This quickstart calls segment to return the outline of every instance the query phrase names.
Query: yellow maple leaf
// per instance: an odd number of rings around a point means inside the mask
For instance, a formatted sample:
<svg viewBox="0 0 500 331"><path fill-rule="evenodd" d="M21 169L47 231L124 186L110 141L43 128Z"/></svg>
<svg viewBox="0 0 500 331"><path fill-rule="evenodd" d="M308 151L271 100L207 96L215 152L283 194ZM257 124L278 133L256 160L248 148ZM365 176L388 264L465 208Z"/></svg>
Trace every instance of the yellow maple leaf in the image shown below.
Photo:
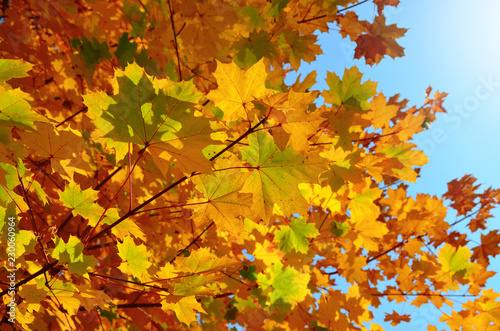
<svg viewBox="0 0 500 331"><path fill-rule="evenodd" d="M277 244L266 240L262 243L256 243L256 247L252 255L258 260L260 260L268 267L275 263L280 261L283 257L283 253L277 248Z"/></svg>
<svg viewBox="0 0 500 331"><path fill-rule="evenodd" d="M371 100L370 104L370 108L372 111L368 113L361 116L371 121L374 128L389 127L389 121L395 117L399 110L399 106L391 104L387 104L385 96L381 92Z"/></svg>
<svg viewBox="0 0 500 331"><path fill-rule="evenodd" d="M195 295L191 296L183 297L176 302L172 303L163 301L162 304L162 309L166 311L169 310L173 310L176 314L177 317L181 323L185 323L189 326L192 322L196 320L196 315L195 310L202 313L205 313L205 311L199 302L197 301Z"/></svg>
<svg viewBox="0 0 500 331"><path fill-rule="evenodd" d="M214 74L218 85L217 89L211 91L206 97L215 102L216 106L221 109L224 113L223 119L229 122L240 118L245 119L250 119L249 115L249 111L254 108L252 102L259 99L276 93L276 91L266 88L265 85L267 75L262 58L261 60L245 71L240 69L235 63L225 64L217 61L217 68Z"/></svg>

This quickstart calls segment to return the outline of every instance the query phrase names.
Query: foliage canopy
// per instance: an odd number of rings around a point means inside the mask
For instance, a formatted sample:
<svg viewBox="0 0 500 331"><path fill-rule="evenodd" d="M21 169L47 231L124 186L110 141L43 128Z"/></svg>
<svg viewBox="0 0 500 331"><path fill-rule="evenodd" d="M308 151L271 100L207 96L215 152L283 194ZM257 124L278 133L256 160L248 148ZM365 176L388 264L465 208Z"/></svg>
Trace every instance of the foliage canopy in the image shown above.
<svg viewBox="0 0 500 331"><path fill-rule="evenodd" d="M428 88L424 105L410 108L407 100L377 92L377 82L367 81L356 67L346 69L342 77L327 73L328 90L314 91L315 72L289 86L284 83L286 73L321 54L314 31L329 31L328 23L337 23L342 36L356 42L355 56L374 66L384 58L405 55L397 41L407 30L384 22L383 6L398 6L399 0L374 0L378 10L373 22L361 21L351 7L367 1L345 0L274 0L264 1L178 0L54 1L1 1L0 46L0 191L2 243L7 243L7 217L17 217L17 327L40 330L163 329L227 329L230 322L254 330L381 330L371 320L383 297L391 301L453 306L455 310L440 317L451 329L492 330L500 323L499 294L484 286L495 272L488 270L490 258L500 253L498 231L486 231L486 222L500 198L500 190L481 190L471 175L450 182L443 198L421 194L411 198L406 191L428 159L411 140L440 112L446 94ZM1 248L0 273L3 283L9 271L7 251ZM386 320L394 325L410 320L410 315L386 312ZM449 294L461 288L466 294L459 310ZM459 216L451 225L446 219L448 204ZM481 231L481 242L471 242L466 231ZM341 278L351 284L347 292L334 287ZM10 300L6 289L1 293L5 304ZM468 229L456 227L466 221Z"/></svg>

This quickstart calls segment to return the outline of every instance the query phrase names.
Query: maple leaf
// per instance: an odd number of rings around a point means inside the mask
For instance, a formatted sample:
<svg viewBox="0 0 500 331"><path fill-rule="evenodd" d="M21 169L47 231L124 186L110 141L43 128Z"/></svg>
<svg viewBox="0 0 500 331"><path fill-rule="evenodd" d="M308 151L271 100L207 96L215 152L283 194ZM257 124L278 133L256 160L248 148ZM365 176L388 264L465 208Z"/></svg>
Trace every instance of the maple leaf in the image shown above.
<svg viewBox="0 0 500 331"><path fill-rule="evenodd" d="M385 6L391 6L396 7L399 5L400 1L401 0L376 0L372 1L377 5L377 11L380 16Z"/></svg>
<svg viewBox="0 0 500 331"><path fill-rule="evenodd" d="M346 236L345 235L348 229L348 225L345 223L341 223L341 224L335 221L334 221L331 226L330 232L332 232L335 236L340 237Z"/></svg>
<svg viewBox="0 0 500 331"><path fill-rule="evenodd" d="M359 21L358 16L354 11L349 11L343 16L339 16L337 19L338 23L340 26L340 33L345 39L348 35L352 41L355 41L358 37L360 35L365 31L365 27L363 21Z"/></svg>
<svg viewBox="0 0 500 331"><path fill-rule="evenodd" d="M410 322L411 320L411 316L407 314L401 315L399 314L395 311L391 314L386 313L385 316L386 314L384 321L388 322L389 321L390 321L392 326L395 326L401 323L402 322Z"/></svg>
<svg viewBox="0 0 500 331"><path fill-rule="evenodd" d="M125 219L114 227L113 226L112 232L116 237L122 240L127 236L133 236L145 242L147 239L146 235L142 229L138 225L134 220L130 219ZM102 220L102 224L112 224L120 219L119 212L117 208L108 208Z"/></svg>
<svg viewBox="0 0 500 331"><path fill-rule="evenodd" d="M355 58L365 57L366 63L370 65L379 63L384 56L387 55L391 56L392 58L404 56L404 48L399 45L395 40L403 36L408 29L402 28L398 28L395 24L386 26L384 15L380 15L375 17L373 24L365 23L367 34L362 34L355 39L357 46L355 50Z"/></svg>
<svg viewBox="0 0 500 331"><path fill-rule="evenodd" d="M200 273L208 271L212 273L240 264L238 262L231 259L227 257L223 257L219 258L213 257L208 248L202 248L195 251L188 257L183 258L179 258L176 263L177 267L177 270L190 273Z"/></svg>
<svg viewBox="0 0 500 331"><path fill-rule="evenodd" d="M22 254L36 253L35 246L37 242L35 235L30 231L22 230L20 230L19 233L16 238L16 253L20 256L24 255Z"/></svg>
<svg viewBox="0 0 500 331"><path fill-rule="evenodd" d="M70 129L58 130L57 132L53 125L48 123L37 123L37 130L32 132L20 132L20 137L35 153L39 157L48 159L53 169L58 172L71 177L76 171L83 174L90 170L87 163L82 161L79 155L79 153L85 144L81 135L78 131ZM73 163L70 161L76 161Z"/></svg>
<svg viewBox="0 0 500 331"><path fill-rule="evenodd" d="M243 173L234 169L216 172L213 174L207 174L199 177L193 178L193 182L199 191L203 194L204 198L199 198L193 199L188 202L193 210L193 218L199 226L213 220L220 230L228 231L236 235L240 235L243 230L243 223L239 216L251 216L252 198L251 194L239 193L249 173ZM230 167L229 162L226 166Z"/></svg>
<svg viewBox="0 0 500 331"><path fill-rule="evenodd" d="M181 296L198 295L210 295L214 294L214 289L210 285L225 277L225 272L232 273L234 269L241 265L241 261L235 261L227 257L216 258L207 248L202 248L194 251L187 257L181 257L176 259L175 268L171 267L166 267L162 269L161 273L157 274L158 278L172 279L169 285L171 288L170 293ZM175 275L183 272L185 276L179 277Z"/></svg>
<svg viewBox="0 0 500 331"><path fill-rule="evenodd" d="M473 248L473 254L470 259L477 262L487 267L489 260L490 255L494 257L500 253L500 235L498 230L494 230L485 235L481 233L481 245Z"/></svg>
<svg viewBox="0 0 500 331"><path fill-rule="evenodd" d="M269 290L270 292L268 296L270 305L288 303L293 305L303 300L310 292L307 287L310 279L310 274L301 273L288 265L285 269L281 262L276 262L270 269L268 273L264 274L257 274L257 282L264 291Z"/></svg>
<svg viewBox="0 0 500 331"><path fill-rule="evenodd" d="M422 151L418 150L412 150L417 145L410 143L406 143L395 146L383 146L379 151L385 153L388 157L396 159L399 161L401 166L390 169L396 176L402 180L410 181L411 182L415 182L417 177L417 172L413 168L413 166L421 166L425 165L428 161L428 159Z"/></svg>
<svg viewBox="0 0 500 331"><path fill-rule="evenodd" d="M381 93L374 97L370 103L370 108L372 112L368 114L363 114L363 117L368 119L372 124L375 129L385 127L389 127L390 123L389 123L396 115L400 108L396 105L387 104L385 96Z"/></svg>
<svg viewBox="0 0 500 331"><path fill-rule="evenodd" d="M442 265L442 271L441 269L440 274L444 279L443 275L446 275L448 279L454 281L454 279L458 279L470 277L471 275L480 271L479 265L470 261L472 254L468 247L463 247L455 248L449 244L445 244L441 249L438 255L439 260ZM456 289L459 287L452 285L451 289Z"/></svg>
<svg viewBox="0 0 500 331"><path fill-rule="evenodd" d="M265 266L270 266L280 261L283 257L282 251L276 248L276 243L266 240L262 243L256 243L255 249L252 254L257 260L261 260Z"/></svg>
<svg viewBox="0 0 500 331"><path fill-rule="evenodd" d="M71 209L74 214L79 215L88 220L91 225L95 226L99 220L100 216L104 213L104 208L103 208L94 202L98 199L98 192L90 188L83 191L77 183L71 183L66 186L64 191L59 193L60 201L67 207Z"/></svg>
<svg viewBox="0 0 500 331"><path fill-rule="evenodd" d="M309 184L303 183L298 185L301 193L306 199L310 205L315 205L320 206L325 210L328 208L331 213L338 212L341 210L341 202L336 198L336 194L332 190L330 186L322 186L318 184Z"/></svg>
<svg viewBox="0 0 500 331"><path fill-rule="evenodd" d="M106 42L99 42L94 36L91 43L85 36L81 36L81 41L78 39L72 39L71 43L74 49L78 50L83 57L87 65L91 70L95 70L95 65L99 63L101 59L108 59L112 56L109 53L109 48Z"/></svg>
<svg viewBox="0 0 500 331"><path fill-rule="evenodd" d="M28 71L32 69L33 64L19 60L4 59L0 59L0 81L4 82L9 80L13 78L20 78L28 76Z"/></svg>
<svg viewBox="0 0 500 331"><path fill-rule="evenodd" d="M52 252L51 255L62 263L68 263L68 270L81 276L86 274L88 268L92 268L96 265L97 261L93 256L84 255L83 252L84 245L79 239L73 236L70 236L69 241L66 243L58 237L55 243L56 246Z"/></svg>
<svg viewBox="0 0 500 331"><path fill-rule="evenodd" d="M301 35L298 31L294 31L291 33L286 33L281 35L282 39L281 43L281 47L285 49L285 57L290 63L294 68L299 68L301 60L310 63L315 60L316 56L323 53L320 46L315 44L318 38L314 35Z"/></svg>
<svg viewBox="0 0 500 331"><path fill-rule="evenodd" d="M316 83L317 73L316 71L313 71L308 74L307 74L305 78L301 81L301 74L298 74L297 77L296 81L291 87L293 91L298 92L302 92L302 93L306 92L313 87Z"/></svg>
<svg viewBox="0 0 500 331"><path fill-rule="evenodd" d="M366 180L364 184L359 184L362 190L353 190L350 196L352 199L349 203L349 208L351 211L351 219L355 224L367 219L376 219L379 213L380 213L379 208L374 202L381 194L381 190L375 187L370 187L372 186L369 180Z"/></svg>
<svg viewBox="0 0 500 331"><path fill-rule="evenodd" d="M481 185L474 185L476 179L471 175L466 175L460 179L461 180L456 179L448 183L448 191L442 196L453 201L451 206L458 211L458 215L465 215L469 212L475 207L476 203L473 202L477 196L475 192L479 187Z"/></svg>
<svg viewBox="0 0 500 331"><path fill-rule="evenodd" d="M361 283L367 280L367 274L362 269L367 265L366 258L361 256L357 256L353 252L349 251L347 254L343 254L339 257L338 261L340 270L346 280L352 284L356 283Z"/></svg>
<svg viewBox="0 0 500 331"><path fill-rule="evenodd" d="M24 92L19 88L11 89L7 83L7 89L0 80L0 126L4 127L7 126L17 126L24 129L35 129L34 121L43 121L45 118L33 111L29 102L33 99L29 94ZM4 75L15 75L16 73L5 72Z"/></svg>
<svg viewBox="0 0 500 331"><path fill-rule="evenodd" d="M265 87L265 83L267 75L263 60L261 60L245 71L237 67L235 63L226 64L217 61L217 68L214 74L218 85L217 89L211 91L207 94L207 98L213 101L215 105L223 111L223 119L228 122L234 121L238 119L252 120L249 116L249 111L254 108L253 102L267 96L274 94L276 92Z"/></svg>
<svg viewBox="0 0 500 331"><path fill-rule="evenodd" d="M345 69L343 76L341 80L334 72L328 72L327 75L326 81L329 87L329 90L322 93L326 103L330 103L336 108L343 104L348 109L354 108L355 109L365 110L368 106L367 100L374 96L376 92L377 83L373 82L369 80L361 83L362 75L357 67L354 66L349 69Z"/></svg>
<svg viewBox="0 0 500 331"><path fill-rule="evenodd" d="M278 149L273 140L272 136L260 130L257 134L249 137L249 146L240 148L242 154L243 160L248 161L253 168L253 171L243 187L241 192L253 194L253 202L257 213L264 219L268 220L271 216L273 204L277 204L286 214L298 213L303 214L307 208L307 204L300 192L298 185L302 182L316 181L318 172L322 165L310 161L290 148L282 152Z"/></svg>
<svg viewBox="0 0 500 331"><path fill-rule="evenodd" d="M210 162L202 155L202 150L211 143L210 135L212 131L207 121L196 115L196 105L201 96L192 82L185 82L175 83L168 79L161 79L151 78L136 63L132 63L123 71L117 71L115 77L115 95L111 97L102 95L87 98L91 111L91 116L106 138L116 142L133 143L147 148L157 166L166 174L169 165L173 160L181 170L189 174L197 170L205 172L210 171ZM104 107L96 107L93 102L102 103L104 98Z"/></svg>
<svg viewBox="0 0 500 331"><path fill-rule="evenodd" d="M330 328L343 329L349 329L350 325L348 318L345 314L340 311L342 303L345 302L345 295L339 291L328 291L325 296L323 294L319 300L318 308L318 320L324 325Z"/></svg>
<svg viewBox="0 0 500 331"><path fill-rule="evenodd" d="M35 284L28 284L20 289L18 293L28 302L26 309L33 310L35 311L39 309L41 303L49 294L46 289Z"/></svg>
<svg viewBox="0 0 500 331"><path fill-rule="evenodd" d="M291 91L287 94L276 94L262 101L265 107L274 110L270 113L269 122L273 123L271 131L277 145L283 150L289 146L304 154L310 147L309 138L316 133L323 120L318 112L309 112L311 101L317 96L317 92L300 93Z"/></svg>
<svg viewBox="0 0 500 331"><path fill-rule="evenodd" d="M125 237L122 243L117 243L118 250L118 254L122 259L123 262L120 264L119 268L123 273L128 274L141 279L148 276L148 272L147 269L153 264L148 261L148 255L146 246L142 245L136 245L134 241L131 237Z"/></svg>
<svg viewBox="0 0 500 331"><path fill-rule="evenodd" d="M66 311L70 314L75 314L80 307L81 303L78 297L73 296L77 290L77 286L71 282L59 279L55 279L52 284L51 295L57 297L58 301L65 307ZM44 288L44 282L37 278L37 287L40 289Z"/></svg>
<svg viewBox="0 0 500 331"><path fill-rule="evenodd" d="M195 311L206 313L201 304L197 301L195 296L188 296L182 297L173 299L173 300L167 297L168 302L166 301L162 301L162 309L167 310L173 310L181 323L184 323L189 326L192 322L196 321L196 315ZM171 302L175 300L179 301Z"/></svg>
<svg viewBox="0 0 500 331"><path fill-rule="evenodd" d="M245 267L241 270L239 270L239 274L244 278L242 279L250 280L248 281L255 282L257 279L257 275L256 271L257 269L255 265L248 265L245 261L244 266Z"/></svg>
<svg viewBox="0 0 500 331"><path fill-rule="evenodd" d="M88 312L97 307L103 308L109 306L108 302L109 302L110 298L105 292L92 288L90 282L85 283L78 286L77 291L73 296L78 299L81 303L82 307L84 307Z"/></svg>
<svg viewBox="0 0 500 331"><path fill-rule="evenodd" d="M292 218L290 225L280 226L280 230L278 230L275 236L275 240L279 242L278 246L284 253L288 253L293 249L298 252L307 253L309 244L308 238L313 238L318 237L319 233L314 224L308 223L305 219L301 218Z"/></svg>

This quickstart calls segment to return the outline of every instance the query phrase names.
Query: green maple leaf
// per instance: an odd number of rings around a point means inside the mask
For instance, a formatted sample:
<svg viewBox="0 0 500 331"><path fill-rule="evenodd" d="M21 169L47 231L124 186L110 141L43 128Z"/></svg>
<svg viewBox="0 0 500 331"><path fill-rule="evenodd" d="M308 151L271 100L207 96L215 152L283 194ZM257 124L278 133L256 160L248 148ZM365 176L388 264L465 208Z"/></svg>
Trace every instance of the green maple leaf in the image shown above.
<svg viewBox="0 0 500 331"><path fill-rule="evenodd" d="M82 36L81 39L72 39L71 41L72 47L76 50L80 52L84 59L88 68L95 71L95 65L99 64L101 59L108 59L112 57L109 52L109 48L106 42L100 42L94 37L92 38L92 42L84 36Z"/></svg>
<svg viewBox="0 0 500 331"><path fill-rule="evenodd" d="M122 243L117 243L118 250L118 254L123 261L120 265L119 269L126 274L129 274L140 279L143 275L147 274L147 269L153 264L147 260L149 255L146 246L142 244L137 246L134 241L131 237L125 237Z"/></svg>
<svg viewBox="0 0 500 331"><path fill-rule="evenodd" d="M109 311L104 309L98 309L98 311L101 316L106 318L109 322L113 322L113 320L118 320L121 318L119 314L114 310L117 310L113 307L111 307Z"/></svg>
<svg viewBox="0 0 500 331"><path fill-rule="evenodd" d="M245 261L242 269L239 270L239 274L244 278L242 279L250 280L248 281L255 282L257 279L257 275L256 271L257 269L255 265L248 265Z"/></svg>
<svg viewBox="0 0 500 331"><path fill-rule="evenodd" d="M283 50L286 55L287 60L289 61L293 68L299 68L301 61L304 61L310 63L316 59L317 54L323 54L320 46L316 44L317 36L313 35L304 35L297 31L291 32L281 32L278 43Z"/></svg>
<svg viewBox="0 0 500 331"><path fill-rule="evenodd" d="M248 38L243 38L239 41L238 52L235 58L235 62L242 67L248 67L253 65L258 62L261 58L265 57L270 58L274 58L279 56L278 50L279 50L276 44L269 41L269 34L264 31L260 31L258 32L252 32Z"/></svg>
<svg viewBox="0 0 500 331"><path fill-rule="evenodd" d="M213 142L210 137L212 130L208 121L197 113L196 106L202 96L192 81L186 82L174 82L169 79L157 79L148 75L135 63L131 63L125 70L116 72L114 88L116 93L111 97L98 92L87 95L85 101L89 108L89 115L95 123L98 131L98 135L109 139L115 149L122 150L116 142L129 143L134 143L147 150L160 170L165 174L170 164L174 162L176 166L187 173L195 171L205 172L210 171L211 164L201 151Z"/></svg>
<svg viewBox="0 0 500 331"><path fill-rule="evenodd" d="M348 224L346 223L339 223L335 221L334 221L331 226L330 232L332 232L335 236L340 237L346 236L345 235L348 229Z"/></svg>
<svg viewBox="0 0 500 331"><path fill-rule="evenodd" d="M28 76L27 71L31 70L33 66L31 63L25 62L21 60L4 59L0 59L0 81L5 81L9 80L13 78L20 78Z"/></svg>
<svg viewBox="0 0 500 331"><path fill-rule="evenodd" d="M321 93L325 100L326 103L331 103L333 107L337 107L343 104L347 109L351 109L355 108L364 110L368 109L368 104L367 100L374 96L376 92L377 83L370 81L371 80L361 83L362 75L356 66L349 69L345 69L342 80L334 73L328 71L326 81L330 89Z"/></svg>
<svg viewBox="0 0 500 331"><path fill-rule="evenodd" d="M264 291L269 290L268 296L271 304L293 304L302 301L310 292L307 286L310 279L310 274L301 273L288 265L284 270L281 262L277 262L268 270L266 274L259 274L257 277L257 282L260 288Z"/></svg>
<svg viewBox="0 0 500 331"><path fill-rule="evenodd" d="M132 63L137 51L137 42L129 42L129 36L127 32L124 32L120 38L115 52L115 56L119 59L120 65L121 67L125 67L128 63Z"/></svg>
<svg viewBox="0 0 500 331"><path fill-rule="evenodd" d="M24 254L32 253L36 253L35 247L37 243L37 241L36 237L32 231L22 230L20 230L16 237L16 243L17 241L16 250L16 254L17 256L21 256Z"/></svg>
<svg viewBox="0 0 500 331"><path fill-rule="evenodd" d="M283 9L287 7L289 0L273 0L271 3L270 7L267 12L267 14L272 16L275 18L277 18L282 11L283 11Z"/></svg>
<svg viewBox="0 0 500 331"><path fill-rule="evenodd" d="M51 255L62 263L68 263L68 270L81 276L84 275L89 267L92 268L96 265L97 261L93 256L84 255L83 252L84 246L82 242L76 236L71 236L66 244L61 238L57 237L55 242L56 246L52 252Z"/></svg>
<svg viewBox="0 0 500 331"><path fill-rule="evenodd" d="M24 129L31 130L36 128L33 122L36 121L43 121L45 118L33 111L28 101L32 99L30 95L24 92L20 89L6 89L0 85L0 127L5 126L16 126Z"/></svg>
<svg viewBox="0 0 500 331"><path fill-rule="evenodd" d="M79 185L72 181L71 183L66 185L65 190L59 194L60 200L66 207L71 208L73 213L89 220L90 225L95 226L105 210L95 202L98 198L98 192L90 188L82 190Z"/></svg>
<svg viewBox="0 0 500 331"><path fill-rule="evenodd" d="M272 212L274 202L279 206L284 213L289 215L295 213L304 214L309 206L299 190L298 185L303 182L317 182L318 175L323 169L322 162L308 159L291 148L288 148L282 152L276 145L272 137L268 132L260 131L249 137L249 146L240 148L243 160L248 161L253 168L253 172L247 180L242 190L245 193L253 193L253 200L256 213L265 220L270 219Z"/></svg>
<svg viewBox="0 0 500 331"><path fill-rule="evenodd" d="M285 253L289 253L293 249L298 252L307 253L309 244L308 238L313 238L318 237L319 233L314 224L308 223L306 219L302 218L293 218L290 225L286 225L280 226L280 230L276 233L275 237L275 241L278 241L278 247Z"/></svg>

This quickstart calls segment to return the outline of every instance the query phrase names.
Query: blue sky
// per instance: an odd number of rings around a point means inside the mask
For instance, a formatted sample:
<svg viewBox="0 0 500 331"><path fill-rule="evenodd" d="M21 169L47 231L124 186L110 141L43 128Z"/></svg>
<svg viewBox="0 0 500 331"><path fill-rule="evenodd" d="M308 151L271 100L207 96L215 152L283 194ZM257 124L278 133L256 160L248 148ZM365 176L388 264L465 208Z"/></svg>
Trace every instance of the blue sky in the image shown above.
<svg viewBox="0 0 500 331"><path fill-rule="evenodd" d="M402 0L398 8L388 7L384 12L388 23L409 29L405 36L397 40L405 49L405 57L393 59L388 56L372 68L364 64L364 59L353 60L355 44L348 39L342 39L336 26L332 24L330 34L319 34L319 41L324 53L312 64L303 63L299 72L303 75L315 69L318 74L316 89L326 89L325 77L328 70L342 76L345 68L356 66L365 74L365 78L378 82L378 90L389 96L400 93L402 97L410 100L409 105L421 106L425 99L425 90L430 85L435 89L449 93L444 105L450 114L439 115L430 130L417 135L414 140L430 159L429 163L423 167L420 178L409 188L410 194L423 193L440 196L447 191L447 182L471 173L483 189L500 187L499 163L500 159L500 148L496 145L500 140L500 38L498 34L500 30L500 0L465 1L461 0ZM386 304L375 313L375 322L390 330L402 330L410 327L415 331L427 329L427 324L438 325L438 329L449 329L442 323L438 323L440 312L432 306L424 306L418 309L408 304L401 305ZM411 323L403 323L395 328L383 322L385 312L391 313L394 308L399 313L412 313L414 318ZM360 18L371 21L376 13L375 5L369 1L355 8ZM500 229L500 211L494 210L495 218L488 220L488 229ZM487 285L500 292L500 275L496 275ZM491 261L495 271L500 271L500 258ZM296 74L290 73L288 79L295 82ZM479 233L471 238L479 242ZM453 222L454 216L451 212L448 217ZM466 298L458 298L458 302L465 302Z"/></svg>

